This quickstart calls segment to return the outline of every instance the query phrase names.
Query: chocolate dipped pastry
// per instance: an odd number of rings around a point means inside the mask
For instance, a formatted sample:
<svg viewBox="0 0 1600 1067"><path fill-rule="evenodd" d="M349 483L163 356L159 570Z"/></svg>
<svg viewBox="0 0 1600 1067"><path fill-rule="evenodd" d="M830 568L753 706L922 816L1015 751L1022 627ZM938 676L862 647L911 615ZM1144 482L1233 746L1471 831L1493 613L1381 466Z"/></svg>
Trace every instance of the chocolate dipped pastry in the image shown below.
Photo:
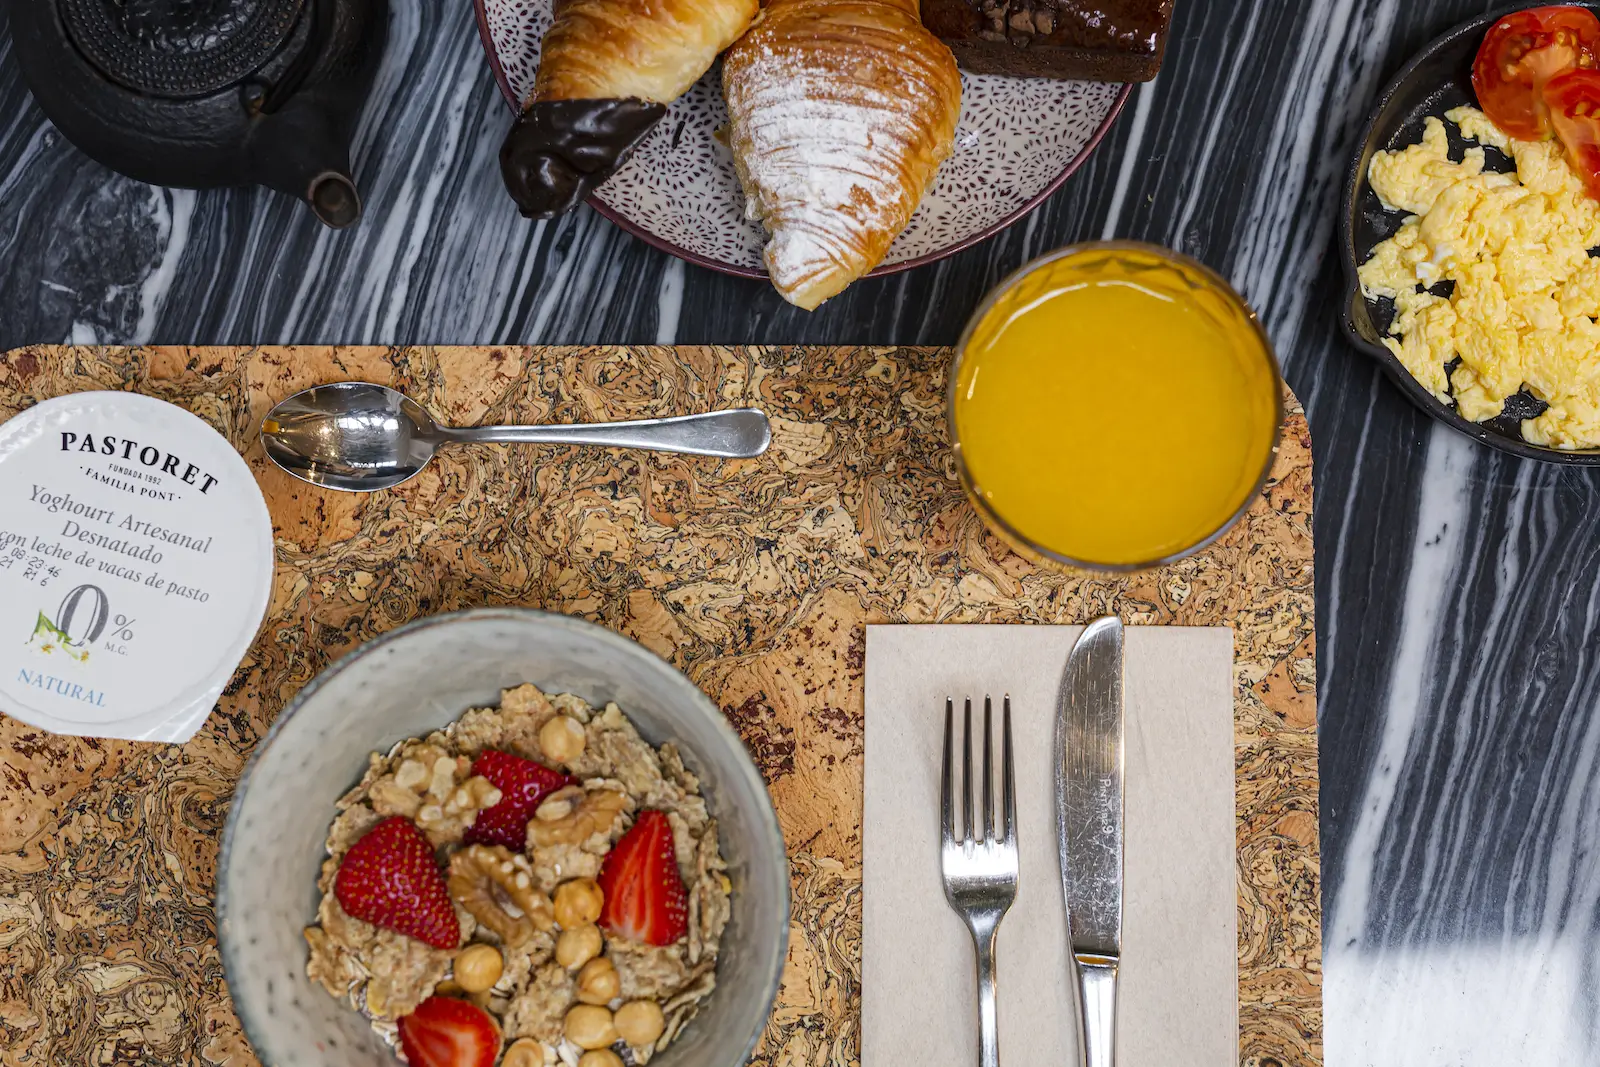
<svg viewBox="0 0 1600 1067"><path fill-rule="evenodd" d="M961 67L979 73L1117 82L1146 81L1154 78L1161 65L1173 0L921 0L923 23L952 49Z"/></svg>
<svg viewBox="0 0 1600 1067"><path fill-rule="evenodd" d="M759 0L555 0L554 20L543 40L534 91L501 148L502 173L509 192L527 218L551 218L574 208L617 170L673 102L705 74L719 54L747 30L759 11Z"/></svg>

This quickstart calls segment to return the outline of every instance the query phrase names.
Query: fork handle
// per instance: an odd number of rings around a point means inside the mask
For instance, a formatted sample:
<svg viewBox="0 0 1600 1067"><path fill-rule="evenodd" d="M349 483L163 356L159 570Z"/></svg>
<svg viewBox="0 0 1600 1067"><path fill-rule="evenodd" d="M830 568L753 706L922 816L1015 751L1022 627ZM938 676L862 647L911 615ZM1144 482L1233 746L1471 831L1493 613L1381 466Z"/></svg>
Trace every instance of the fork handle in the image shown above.
<svg viewBox="0 0 1600 1067"><path fill-rule="evenodd" d="M980 1031L979 1048L979 1067L999 1067L995 956L998 925L985 929L978 927L974 931Z"/></svg>
<svg viewBox="0 0 1600 1067"><path fill-rule="evenodd" d="M1075 955L1075 969L1080 997L1082 1033L1082 1054L1085 1067L1114 1067L1114 1043L1118 958L1110 956Z"/></svg>

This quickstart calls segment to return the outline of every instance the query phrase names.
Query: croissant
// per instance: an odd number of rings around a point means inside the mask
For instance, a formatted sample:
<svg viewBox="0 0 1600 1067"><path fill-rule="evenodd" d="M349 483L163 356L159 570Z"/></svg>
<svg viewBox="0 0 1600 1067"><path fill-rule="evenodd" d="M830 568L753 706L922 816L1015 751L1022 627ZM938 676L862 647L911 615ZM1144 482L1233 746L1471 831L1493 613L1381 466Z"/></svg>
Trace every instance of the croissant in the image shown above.
<svg viewBox="0 0 1600 1067"><path fill-rule="evenodd" d="M534 91L502 147L500 165L509 192L528 218L549 218L572 209L615 172L673 102L710 69L718 54L745 32L759 12L759 0L555 0L554 21L544 36Z"/></svg>
<svg viewBox="0 0 1600 1067"><path fill-rule="evenodd" d="M730 143L750 217L760 220L770 235L762 255L774 285L787 300L810 311L876 266L909 221L942 161L951 154L960 103L960 80L953 54L920 21L916 0L771 0L761 21L726 54L722 81L730 118Z"/></svg>

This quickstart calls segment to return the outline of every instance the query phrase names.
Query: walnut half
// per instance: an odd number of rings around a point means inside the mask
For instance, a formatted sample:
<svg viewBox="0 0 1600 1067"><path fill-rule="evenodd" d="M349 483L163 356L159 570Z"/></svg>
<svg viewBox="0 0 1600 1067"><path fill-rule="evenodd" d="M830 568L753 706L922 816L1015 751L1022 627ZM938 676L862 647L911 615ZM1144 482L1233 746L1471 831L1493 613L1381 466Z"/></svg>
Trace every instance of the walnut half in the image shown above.
<svg viewBox="0 0 1600 1067"><path fill-rule="evenodd" d="M428 799L422 804L415 817L416 824L428 834L430 841L436 844L459 840L474 822L479 812L497 805L502 798L502 791L484 776L471 776L451 791L441 804Z"/></svg>
<svg viewBox="0 0 1600 1067"><path fill-rule="evenodd" d="M374 810L383 816L400 815L414 819L436 848L459 841L475 820L478 812L499 803L502 792L483 776L470 776L471 761L464 757L451 756L438 746L427 741L401 748L394 771L374 781L368 794Z"/></svg>
<svg viewBox="0 0 1600 1067"><path fill-rule="evenodd" d="M596 834L609 835L618 818L631 807L631 800L626 793L614 788L601 788L585 792L572 786L553 794L545 800L528 826L528 848L550 848L560 845L581 846Z"/></svg>
<svg viewBox="0 0 1600 1067"><path fill-rule="evenodd" d="M534 887L532 868L526 857L499 846L472 845L457 852L451 857L448 889L450 897L509 946L519 946L531 939L536 931L550 931L553 926L553 906L550 898Z"/></svg>

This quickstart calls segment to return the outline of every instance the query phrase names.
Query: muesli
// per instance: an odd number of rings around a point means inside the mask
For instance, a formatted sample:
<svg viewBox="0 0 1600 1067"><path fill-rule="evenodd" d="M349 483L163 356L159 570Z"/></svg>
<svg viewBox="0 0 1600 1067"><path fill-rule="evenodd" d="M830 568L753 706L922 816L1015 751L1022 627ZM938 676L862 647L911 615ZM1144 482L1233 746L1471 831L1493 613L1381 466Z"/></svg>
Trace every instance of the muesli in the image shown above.
<svg viewBox="0 0 1600 1067"><path fill-rule="evenodd" d="M357 1011L415 1067L619 1067L644 1064L676 1038L714 988L718 944L729 915L730 884L698 783L672 744L649 746L615 703L598 710L572 694L548 696L531 684L504 691L499 708L472 709L445 729L372 755L366 775L338 804L318 885L323 895L315 924L307 928L308 975Z"/></svg>

